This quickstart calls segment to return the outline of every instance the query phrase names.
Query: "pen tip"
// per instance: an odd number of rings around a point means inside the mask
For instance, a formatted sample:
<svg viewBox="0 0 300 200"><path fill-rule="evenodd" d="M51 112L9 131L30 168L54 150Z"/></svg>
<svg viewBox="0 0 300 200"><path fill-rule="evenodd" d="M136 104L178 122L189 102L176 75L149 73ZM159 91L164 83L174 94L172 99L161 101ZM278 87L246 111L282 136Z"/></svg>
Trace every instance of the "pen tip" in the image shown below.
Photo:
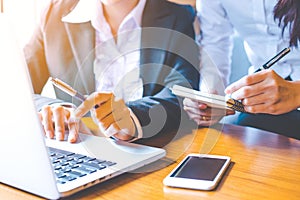
<svg viewBox="0 0 300 200"><path fill-rule="evenodd" d="M57 83L57 79L56 79L52 77L50 77L50 81L54 84Z"/></svg>

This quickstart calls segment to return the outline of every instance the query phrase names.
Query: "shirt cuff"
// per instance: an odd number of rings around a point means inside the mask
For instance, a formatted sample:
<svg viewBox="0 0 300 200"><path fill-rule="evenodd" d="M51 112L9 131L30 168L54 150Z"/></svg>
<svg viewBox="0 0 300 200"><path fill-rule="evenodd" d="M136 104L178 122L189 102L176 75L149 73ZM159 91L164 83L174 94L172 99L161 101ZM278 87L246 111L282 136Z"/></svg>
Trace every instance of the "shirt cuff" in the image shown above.
<svg viewBox="0 0 300 200"><path fill-rule="evenodd" d="M143 133L141 124L140 123L140 122L136 116L130 108L128 108L130 112L130 115L134 123L136 131L135 136L134 135L133 139L128 140L127 142L132 142L139 139L143 137Z"/></svg>

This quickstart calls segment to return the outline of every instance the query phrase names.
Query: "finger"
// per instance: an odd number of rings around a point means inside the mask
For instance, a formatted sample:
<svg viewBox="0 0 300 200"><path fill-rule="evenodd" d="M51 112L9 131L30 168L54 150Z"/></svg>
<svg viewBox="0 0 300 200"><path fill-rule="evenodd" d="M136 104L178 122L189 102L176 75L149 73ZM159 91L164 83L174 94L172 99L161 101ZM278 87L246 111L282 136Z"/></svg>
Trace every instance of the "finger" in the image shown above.
<svg viewBox="0 0 300 200"><path fill-rule="evenodd" d="M41 122L43 121L43 116L41 112L38 112L38 116Z"/></svg>
<svg viewBox="0 0 300 200"><path fill-rule="evenodd" d="M244 106L253 106L261 104L264 104L266 102L270 102L271 98L272 99L271 95L259 94L261 95L254 96L247 98L243 99L242 103L243 103Z"/></svg>
<svg viewBox="0 0 300 200"><path fill-rule="evenodd" d="M109 99L109 100L102 104L97 108L95 110L95 115L100 121L107 116L111 114L114 110L112 103L112 99Z"/></svg>
<svg viewBox="0 0 300 200"><path fill-rule="evenodd" d="M95 107L95 105L103 104L105 102L113 97L113 94L111 93L94 93L92 94L86 98L86 100L81 104L79 106L75 111L75 116L76 118L80 118L84 116L88 111Z"/></svg>
<svg viewBox="0 0 300 200"><path fill-rule="evenodd" d="M117 101L113 101L112 98L101 105L99 108L95 109L95 115L98 120L101 121L107 118L113 118L112 120L116 121L126 114L129 116L129 111L124 102L122 99ZM109 115L113 115L109 117L108 117Z"/></svg>
<svg viewBox="0 0 300 200"><path fill-rule="evenodd" d="M200 110L196 108L193 108L184 106L184 110L190 115L200 115Z"/></svg>
<svg viewBox="0 0 300 200"><path fill-rule="evenodd" d="M79 135L79 120L74 119L76 118L71 118L68 123L69 133L68 137L68 141L71 143L75 143L78 139Z"/></svg>
<svg viewBox="0 0 300 200"><path fill-rule="evenodd" d="M201 116L200 118L200 115L196 114L192 114L192 113L188 115L190 119L195 121L200 120Z"/></svg>
<svg viewBox="0 0 300 200"><path fill-rule="evenodd" d="M215 117L216 115L216 117L221 116L225 116L226 114L226 109L214 108L212 108L208 107L208 108L204 110L200 110L200 115Z"/></svg>
<svg viewBox="0 0 300 200"><path fill-rule="evenodd" d="M211 107L209 107L205 104L197 104L197 106L196 107L184 106L184 110L189 113L194 114L198 114L199 116L202 112L206 112L206 110L207 110Z"/></svg>
<svg viewBox="0 0 300 200"><path fill-rule="evenodd" d="M201 119L204 121L210 121L211 119L211 117L209 116L201 116Z"/></svg>
<svg viewBox="0 0 300 200"><path fill-rule="evenodd" d="M195 119L195 123L196 121L197 125L202 126L210 126L218 122L220 119L215 119L207 120L203 120L199 118L197 119Z"/></svg>
<svg viewBox="0 0 300 200"><path fill-rule="evenodd" d="M114 117L112 113L110 114L104 118L100 120L99 119L99 123L104 129L104 130L108 129L110 125L114 123L115 121L120 120L120 118L116 119Z"/></svg>
<svg viewBox="0 0 300 200"><path fill-rule="evenodd" d="M249 112L250 113L267 113L268 109L268 106L265 104L257 104L259 105L249 106L244 106L245 111ZM269 114L271 114L270 112Z"/></svg>
<svg viewBox="0 0 300 200"><path fill-rule="evenodd" d="M225 90L226 95L227 94L231 94L236 91L243 87L252 85L260 82L264 80L266 75L265 73L261 72L253 74L246 76L245 76L237 81L228 86Z"/></svg>
<svg viewBox="0 0 300 200"><path fill-rule="evenodd" d="M232 98L236 99L237 100L241 100L247 98L253 97L259 95L263 93L262 89L260 84L256 84L258 85L247 86L243 87L236 91L231 94Z"/></svg>
<svg viewBox="0 0 300 200"><path fill-rule="evenodd" d="M110 137L114 135L119 131L120 131L120 128L117 123L112 123L105 131L104 129L104 134L108 137Z"/></svg>
<svg viewBox="0 0 300 200"><path fill-rule="evenodd" d="M215 108L207 107L206 109L202 109L194 110L190 111L191 114L195 114L200 115L212 117L217 116L225 116L226 114L226 110L224 109Z"/></svg>
<svg viewBox="0 0 300 200"><path fill-rule="evenodd" d="M213 125L217 123L219 120L211 120L209 121L201 121L199 124L199 126L203 126L208 127Z"/></svg>
<svg viewBox="0 0 300 200"><path fill-rule="evenodd" d="M184 98L183 103L184 106L194 108L198 108L198 102L197 102L193 100L188 98Z"/></svg>
<svg viewBox="0 0 300 200"><path fill-rule="evenodd" d="M226 109L226 115L234 115L235 113L235 111L230 109Z"/></svg>
<svg viewBox="0 0 300 200"><path fill-rule="evenodd" d="M118 139L126 141L131 139L134 137L130 135L125 131L121 130L115 134L114 137L118 138Z"/></svg>
<svg viewBox="0 0 300 200"><path fill-rule="evenodd" d="M232 92L232 97L239 100L253 96L255 96L265 92L268 92L276 83L275 78L276 80L279 76L272 70L263 70L265 71L255 74L249 75L246 80L246 82L247 82L245 86L243 86L237 90Z"/></svg>
<svg viewBox="0 0 300 200"><path fill-rule="evenodd" d="M207 104L201 103L198 101L193 100L188 98L185 98L183 101L184 108L185 107L192 109L194 108L195 109L205 109L209 106L205 105Z"/></svg>
<svg viewBox="0 0 300 200"><path fill-rule="evenodd" d="M65 132L65 110L62 106L58 106L54 108L53 109L53 118L55 126L55 133L56 139L61 141L64 140Z"/></svg>
<svg viewBox="0 0 300 200"><path fill-rule="evenodd" d="M104 128L106 129L112 124L116 122L119 123L119 121L122 121L122 119L130 118L130 113L128 109L126 108L121 109L123 110L119 110L115 112L113 112L111 113L100 121L99 121ZM126 127L126 125L124 126L120 126L121 128Z"/></svg>
<svg viewBox="0 0 300 200"><path fill-rule="evenodd" d="M38 112L38 116L40 120L41 123L43 123L43 117L42 113ZM46 134L44 128L43 129L44 134L46 137Z"/></svg>
<svg viewBox="0 0 300 200"><path fill-rule="evenodd" d="M207 105L203 103L199 103L198 108L202 110L204 110L208 108L210 107L208 106Z"/></svg>
<svg viewBox="0 0 300 200"><path fill-rule="evenodd" d="M69 121L71 115L71 111L70 110L65 108L64 111L65 120L66 122Z"/></svg>
<svg viewBox="0 0 300 200"><path fill-rule="evenodd" d="M198 125L200 121L209 121L213 119L218 119L224 116L216 116L214 117L202 115L197 115L191 114L193 115L189 115L190 119L195 120L193 121L197 122Z"/></svg>
<svg viewBox="0 0 300 200"><path fill-rule="evenodd" d="M128 121L126 119L122 118L120 121L116 122L110 126L113 126L116 131L114 135L114 137L116 137L121 140L126 140L124 141L132 139L133 136L131 134L130 136L131 130L128 129L127 126Z"/></svg>
<svg viewBox="0 0 300 200"><path fill-rule="evenodd" d="M43 120L42 122L43 126L46 136L47 137L51 139L55 138L54 137L54 129L52 119L53 115L52 112L51 107L47 105L48 106L44 106L41 111L42 115L42 120Z"/></svg>
<svg viewBox="0 0 300 200"><path fill-rule="evenodd" d="M279 104L270 104L272 105L265 103L262 104L260 104L252 106L246 106L244 107L247 112L252 113L263 113L276 115L284 113L281 110L281 105Z"/></svg>

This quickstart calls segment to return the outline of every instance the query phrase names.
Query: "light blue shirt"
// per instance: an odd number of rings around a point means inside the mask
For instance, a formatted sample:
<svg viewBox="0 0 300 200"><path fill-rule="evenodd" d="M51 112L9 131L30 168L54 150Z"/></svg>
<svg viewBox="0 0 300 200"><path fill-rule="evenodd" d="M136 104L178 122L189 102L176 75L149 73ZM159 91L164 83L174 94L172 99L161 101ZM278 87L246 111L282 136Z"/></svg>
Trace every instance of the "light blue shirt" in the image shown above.
<svg viewBox="0 0 300 200"><path fill-rule="evenodd" d="M282 37L282 30L278 25L278 21L274 21L273 10L277 0L197 0L197 8L202 34L199 38L199 42L203 49L213 61L220 71L221 77L225 84L228 84L230 73L231 57L233 45L232 38L235 29L244 40L245 49L249 60L253 66L253 70L257 69L283 49L289 46L289 33L287 28ZM291 52L271 68L284 78L290 75L293 80L300 80L300 51L293 47Z"/></svg>

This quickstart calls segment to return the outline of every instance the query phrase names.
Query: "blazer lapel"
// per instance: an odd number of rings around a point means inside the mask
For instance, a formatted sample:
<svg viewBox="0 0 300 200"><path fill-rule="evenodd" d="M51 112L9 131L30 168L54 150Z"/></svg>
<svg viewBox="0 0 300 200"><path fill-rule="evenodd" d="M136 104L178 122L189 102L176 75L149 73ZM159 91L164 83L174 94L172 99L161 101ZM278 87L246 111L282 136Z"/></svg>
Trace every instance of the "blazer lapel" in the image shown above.
<svg viewBox="0 0 300 200"><path fill-rule="evenodd" d="M94 48L95 44L95 32L89 21L85 23L76 24L70 23L65 23L65 26L70 44L71 49L75 60L77 70L74 70L78 73L74 74L74 87L83 94L89 94L95 91L95 80L93 70L93 64L95 56Z"/></svg>

